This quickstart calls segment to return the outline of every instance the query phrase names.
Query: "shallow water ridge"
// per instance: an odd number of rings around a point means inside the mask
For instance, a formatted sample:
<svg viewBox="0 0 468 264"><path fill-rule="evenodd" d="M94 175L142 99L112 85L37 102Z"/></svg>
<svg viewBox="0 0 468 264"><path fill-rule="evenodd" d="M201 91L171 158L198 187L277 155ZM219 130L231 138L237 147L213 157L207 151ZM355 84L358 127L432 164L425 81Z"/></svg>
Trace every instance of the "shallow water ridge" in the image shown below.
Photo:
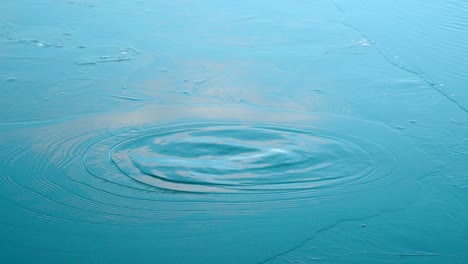
<svg viewBox="0 0 468 264"><path fill-rule="evenodd" d="M341 1L299 1L284 3L265 1L222 3L215 1L1 1L0 5L0 208L0 263L402 263L468 263L468 166L467 65L463 58L468 57L468 7L467 1L400 1L385 3L363 0Z"/></svg>

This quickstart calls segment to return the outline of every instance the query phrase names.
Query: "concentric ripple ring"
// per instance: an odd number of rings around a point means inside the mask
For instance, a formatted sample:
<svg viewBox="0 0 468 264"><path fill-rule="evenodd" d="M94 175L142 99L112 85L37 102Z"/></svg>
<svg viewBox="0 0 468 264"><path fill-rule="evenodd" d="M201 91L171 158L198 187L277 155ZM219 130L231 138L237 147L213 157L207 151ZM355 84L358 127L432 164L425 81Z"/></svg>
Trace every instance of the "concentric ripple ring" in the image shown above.
<svg viewBox="0 0 468 264"><path fill-rule="evenodd" d="M244 201L316 198L342 198L354 193L364 194L385 189L390 183L411 180L410 169L406 161L420 157L404 151L406 144L396 132L382 124L330 114L291 114L278 111L277 115L264 117L262 122L257 121L261 110L249 110L251 115L242 115L237 112L246 110L234 108L212 114L212 118L197 118L197 111L206 112L203 106L181 114L184 118L177 122L163 122L165 117L157 116L159 122L148 125L148 120L144 120L145 125L122 128L115 133L91 141L81 160L81 166L92 176L117 185L111 192L122 187L144 192L131 194L146 199L173 200L176 193L188 195L205 200L225 201L240 200ZM244 117L240 120L232 120L231 115ZM227 121L210 122L219 119Z"/></svg>
<svg viewBox="0 0 468 264"><path fill-rule="evenodd" d="M370 150L377 150L391 158L391 153L386 153L384 149L364 141L357 142L333 135L329 132L309 130L289 129L277 127L264 127L256 125L233 125L204 124L200 125L185 125L167 128L159 128L157 132L151 132L115 145L111 150L112 162L122 173L144 184L158 188L179 191L211 193L284 191L331 188L357 181L375 181L378 162L371 154Z"/></svg>

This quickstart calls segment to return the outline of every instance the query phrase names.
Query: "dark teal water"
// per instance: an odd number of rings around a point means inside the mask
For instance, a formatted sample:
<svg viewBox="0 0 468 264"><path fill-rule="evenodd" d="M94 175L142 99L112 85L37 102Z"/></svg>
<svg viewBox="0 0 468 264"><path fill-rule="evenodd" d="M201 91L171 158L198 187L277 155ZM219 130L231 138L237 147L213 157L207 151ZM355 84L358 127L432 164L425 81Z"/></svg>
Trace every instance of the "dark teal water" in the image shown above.
<svg viewBox="0 0 468 264"><path fill-rule="evenodd" d="M287 1L95 1L2 0L0 10L0 263L468 263L468 2L464 0L394 1L347 0Z"/></svg>

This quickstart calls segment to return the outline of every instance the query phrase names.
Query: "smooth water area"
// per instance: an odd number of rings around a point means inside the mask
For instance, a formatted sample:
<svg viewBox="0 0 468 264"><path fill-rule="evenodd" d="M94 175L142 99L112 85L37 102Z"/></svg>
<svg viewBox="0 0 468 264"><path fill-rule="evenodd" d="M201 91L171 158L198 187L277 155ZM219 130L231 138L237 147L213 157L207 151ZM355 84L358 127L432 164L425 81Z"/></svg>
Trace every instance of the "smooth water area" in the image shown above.
<svg viewBox="0 0 468 264"><path fill-rule="evenodd" d="M62 1L2 0L0 8L0 263L468 263L468 4L467 0L385 1L356 0L238 1L133 1L85 0Z"/></svg>

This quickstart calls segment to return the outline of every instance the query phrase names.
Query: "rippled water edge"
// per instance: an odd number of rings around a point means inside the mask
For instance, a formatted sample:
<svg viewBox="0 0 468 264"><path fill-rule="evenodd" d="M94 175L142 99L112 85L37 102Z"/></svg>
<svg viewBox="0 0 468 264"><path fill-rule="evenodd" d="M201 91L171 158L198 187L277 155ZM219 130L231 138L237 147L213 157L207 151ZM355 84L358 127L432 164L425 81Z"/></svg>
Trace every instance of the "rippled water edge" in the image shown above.
<svg viewBox="0 0 468 264"><path fill-rule="evenodd" d="M219 258L221 254L234 254L235 248L227 247L223 241L255 245L260 242L266 249L259 253L253 247L247 255L232 259L236 261L267 261L271 256L300 244L315 233L341 222L364 221L386 212L398 210L415 201L418 196L417 180L434 170L429 157L394 130L383 124L339 115L236 107L195 106L189 107L168 107L142 108L134 111L78 117L67 121L38 123L31 127L26 124L3 125L9 140L2 150L2 176L1 195L10 205L24 208L20 215L12 215L12 220L25 212L31 220L29 226L23 223L21 233L26 234L38 228L57 234L74 226L81 237L89 243L105 243L98 238L117 228L116 239L125 239L125 245L142 250L152 248L159 251L157 259L175 258L171 250L179 243L203 240L203 248L211 248L211 253L197 251L201 245L190 244L191 248L182 258L195 259L200 256ZM280 241L251 240L250 237L279 237ZM238 165L238 171L227 173L225 165L232 169L233 164ZM183 147L194 151L185 152L193 157L183 156ZM169 167L160 166L170 157ZM48 238L35 238L34 245ZM179 161L181 168L171 168ZM151 160L142 160L141 153ZM281 174L274 174L277 169L282 169ZM114 251L118 244L109 245ZM226 165L227 157L234 158ZM205 171L193 173L202 167ZM140 244L149 239L147 246ZM205 168L203 162L212 164ZM161 151L168 144L174 144Z"/></svg>

